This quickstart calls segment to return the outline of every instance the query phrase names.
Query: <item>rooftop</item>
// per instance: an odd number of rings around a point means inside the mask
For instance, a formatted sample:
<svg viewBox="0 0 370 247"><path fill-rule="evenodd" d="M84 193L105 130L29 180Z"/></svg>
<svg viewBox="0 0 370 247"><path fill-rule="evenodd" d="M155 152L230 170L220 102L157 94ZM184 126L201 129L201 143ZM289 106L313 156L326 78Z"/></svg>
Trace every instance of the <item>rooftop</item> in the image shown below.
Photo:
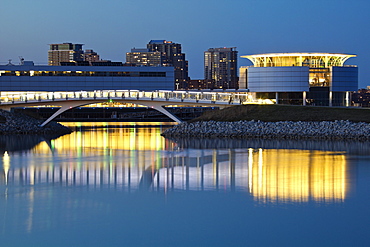
<svg viewBox="0 0 370 247"><path fill-rule="evenodd" d="M253 63L255 67L271 67L294 66L298 66L321 67L340 66L344 66L344 62L348 59L352 57L356 57L356 55L351 54L329 53L320 53L314 52L316 53L269 53L265 54L245 55L240 57L247 58Z"/></svg>

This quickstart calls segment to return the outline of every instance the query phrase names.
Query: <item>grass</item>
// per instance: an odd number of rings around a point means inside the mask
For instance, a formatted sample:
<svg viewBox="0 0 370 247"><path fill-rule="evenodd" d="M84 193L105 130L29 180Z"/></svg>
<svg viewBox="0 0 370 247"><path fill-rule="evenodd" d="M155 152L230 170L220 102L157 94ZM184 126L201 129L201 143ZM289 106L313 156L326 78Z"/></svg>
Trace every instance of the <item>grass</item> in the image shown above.
<svg viewBox="0 0 370 247"><path fill-rule="evenodd" d="M220 110L214 110L205 112L202 116L191 120L188 122L205 121L213 120L216 121L224 121L257 120L269 122L286 121L324 121L347 120L354 122L365 122L370 123L370 109L364 108L325 107L303 106L275 105L255 105L251 104L249 105L245 105L228 107Z"/></svg>

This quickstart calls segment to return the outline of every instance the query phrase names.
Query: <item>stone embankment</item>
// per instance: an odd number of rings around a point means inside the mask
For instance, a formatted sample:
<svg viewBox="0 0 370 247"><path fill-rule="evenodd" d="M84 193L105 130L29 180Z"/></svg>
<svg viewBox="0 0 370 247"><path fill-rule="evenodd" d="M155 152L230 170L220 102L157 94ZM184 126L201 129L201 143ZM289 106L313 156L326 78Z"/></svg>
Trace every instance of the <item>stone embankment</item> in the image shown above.
<svg viewBox="0 0 370 247"><path fill-rule="evenodd" d="M370 123L356 123L348 121L334 121L306 122L300 121L296 122L292 121L276 122L265 122L251 120L253 121L220 122L218 121L205 121L189 123L183 123L166 130L162 134L163 137L187 137L210 138L221 138L225 137L232 138L252 138L275 139L309 139L332 140L370 140Z"/></svg>
<svg viewBox="0 0 370 247"><path fill-rule="evenodd" d="M69 128L55 122L51 122L44 127L40 127L43 121L28 116L23 114L17 113L8 112L0 109L0 134L4 135L7 134L56 134L60 135L64 134L68 134L72 132Z"/></svg>

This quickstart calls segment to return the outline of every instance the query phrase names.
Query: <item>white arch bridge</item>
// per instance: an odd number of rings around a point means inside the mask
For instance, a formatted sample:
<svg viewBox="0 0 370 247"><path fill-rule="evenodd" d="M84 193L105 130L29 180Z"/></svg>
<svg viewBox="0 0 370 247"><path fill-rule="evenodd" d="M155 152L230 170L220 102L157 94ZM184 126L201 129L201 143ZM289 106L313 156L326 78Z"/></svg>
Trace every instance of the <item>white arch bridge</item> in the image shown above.
<svg viewBox="0 0 370 247"><path fill-rule="evenodd" d="M60 114L70 109L81 106L92 104L107 102L130 103L146 106L158 110L180 124L182 121L166 110L163 106L170 105L216 106L221 108L233 105L238 105L252 103L262 103L254 99L253 95L247 92L219 92L185 91L154 91L122 90L96 90L94 91L60 92L2 92L0 98L0 109L10 111L11 108L15 107L38 106L58 106L61 107L40 126L44 126Z"/></svg>

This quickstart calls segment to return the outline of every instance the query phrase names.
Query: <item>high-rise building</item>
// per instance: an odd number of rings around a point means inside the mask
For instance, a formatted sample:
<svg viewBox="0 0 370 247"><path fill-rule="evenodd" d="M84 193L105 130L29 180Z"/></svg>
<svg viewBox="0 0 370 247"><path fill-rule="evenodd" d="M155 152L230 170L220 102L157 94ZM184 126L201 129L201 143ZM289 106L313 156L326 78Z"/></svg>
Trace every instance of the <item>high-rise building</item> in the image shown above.
<svg viewBox="0 0 370 247"><path fill-rule="evenodd" d="M185 55L181 49L181 44L173 43L172 41L160 40L151 40L147 45L147 49L132 49L131 52L126 53L126 63L138 66L173 66L175 75L175 89L186 89L188 88L187 84L189 80L188 73L188 61L185 60Z"/></svg>
<svg viewBox="0 0 370 247"><path fill-rule="evenodd" d="M175 83L176 89L187 89L187 82L189 81L188 70L188 62L185 58L185 54L182 51L181 44L175 43L171 41L161 40L152 40L147 44L147 48L151 51L161 52L166 58L166 63L174 67L175 75Z"/></svg>
<svg viewBox="0 0 370 247"><path fill-rule="evenodd" d="M100 56L95 52L91 49L87 49L86 51L85 49L84 57L84 61L92 62L96 62L100 61Z"/></svg>
<svg viewBox="0 0 370 247"><path fill-rule="evenodd" d="M130 65L139 66L168 66L166 58L162 52L154 51L150 51L150 50L146 48L142 49L133 48L132 50L131 48L131 52L126 53L126 64Z"/></svg>
<svg viewBox="0 0 370 247"><path fill-rule="evenodd" d="M211 48L204 52L204 72L205 80L214 80L215 88L232 89L238 89L237 63L237 52L235 47L230 48Z"/></svg>
<svg viewBox="0 0 370 247"><path fill-rule="evenodd" d="M84 61L84 53L82 48L83 44L62 43L64 44L50 44L50 48L48 52L48 65L57 66L59 66L61 62L73 62Z"/></svg>

